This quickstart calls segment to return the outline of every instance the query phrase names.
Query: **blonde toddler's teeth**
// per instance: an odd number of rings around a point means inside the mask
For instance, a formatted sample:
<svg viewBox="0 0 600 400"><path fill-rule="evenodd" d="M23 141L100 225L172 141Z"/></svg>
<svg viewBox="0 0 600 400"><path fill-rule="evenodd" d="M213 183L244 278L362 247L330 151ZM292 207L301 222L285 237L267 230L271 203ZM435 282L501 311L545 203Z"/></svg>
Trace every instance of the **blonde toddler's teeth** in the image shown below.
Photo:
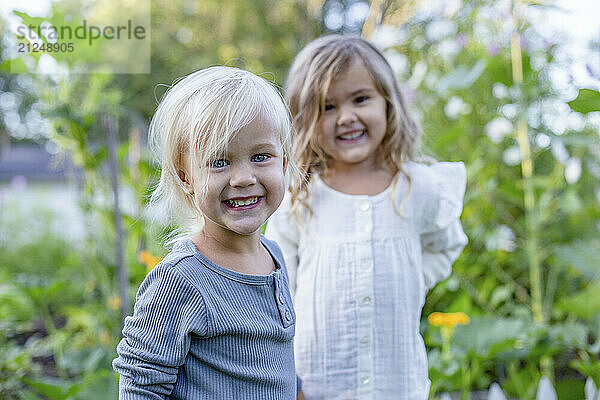
<svg viewBox="0 0 600 400"><path fill-rule="evenodd" d="M245 200L228 200L228 202L231 206L236 207L244 206L253 204L257 202L258 201L258 197L252 197L254 198L249 198Z"/></svg>

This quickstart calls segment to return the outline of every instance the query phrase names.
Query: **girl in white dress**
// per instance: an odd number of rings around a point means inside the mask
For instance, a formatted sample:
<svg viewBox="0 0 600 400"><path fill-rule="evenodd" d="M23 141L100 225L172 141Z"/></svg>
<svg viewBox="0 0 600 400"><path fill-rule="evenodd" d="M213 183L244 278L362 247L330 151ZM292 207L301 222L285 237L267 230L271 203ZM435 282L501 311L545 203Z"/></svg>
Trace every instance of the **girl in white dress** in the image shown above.
<svg viewBox="0 0 600 400"><path fill-rule="evenodd" d="M466 181L463 163L438 163L426 165L415 161L420 130L410 115L391 68L379 50L362 38L334 35L320 38L307 45L297 56L288 76L287 93L295 126L294 155L305 180L305 184L291 187L281 207L268 222L266 235L281 245L288 268L297 317L295 348L297 371L303 382L306 399L427 399L429 390L426 350L419 329L421 312L428 289L450 274L452 264L468 241L459 221Z"/></svg>

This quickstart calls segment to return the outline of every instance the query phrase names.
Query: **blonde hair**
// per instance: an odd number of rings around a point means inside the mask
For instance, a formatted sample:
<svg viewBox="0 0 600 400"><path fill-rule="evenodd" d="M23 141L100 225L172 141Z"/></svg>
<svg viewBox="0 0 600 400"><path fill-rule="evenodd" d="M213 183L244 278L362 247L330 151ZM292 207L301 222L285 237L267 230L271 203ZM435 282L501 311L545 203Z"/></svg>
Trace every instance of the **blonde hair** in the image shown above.
<svg viewBox="0 0 600 400"><path fill-rule="evenodd" d="M291 159L291 125L289 111L282 96L274 85L262 78L247 71L231 67L215 66L195 72L183 78L170 88L163 97L151 122L149 130L149 146L160 163L161 171L159 181L150 198L149 207L153 208L153 214L166 216L168 223L178 227L166 237L168 245L183 237L189 237L201 231L204 225L204 216L192 196L187 191L179 175L179 170L186 170L184 155L188 153L191 169L206 186L209 170L208 166L218 159L234 136L258 116L262 117L273 123L279 132L284 156L288 159L288 172L294 172L296 166Z"/></svg>
<svg viewBox="0 0 600 400"><path fill-rule="evenodd" d="M308 184L313 173L321 173L326 169L328 157L318 144L315 129L324 111L326 98L331 82L345 72L357 60L361 61L373 80L378 91L385 98L387 106L387 128L379 152L380 161L390 168L395 175L392 185L392 190L397 184L399 172L406 176L410 185L411 179L402 167L403 161L414 160L419 148L420 127L410 114L407 104L396 80L392 69L382 53L371 43L359 37L336 35L328 35L314 40L301 50L292 64L286 85L286 92L295 131L293 143L293 154L301 174L302 180L291 186L292 209L297 218L301 219L299 205L303 206L312 214L308 201ZM396 209L393 189L392 200Z"/></svg>

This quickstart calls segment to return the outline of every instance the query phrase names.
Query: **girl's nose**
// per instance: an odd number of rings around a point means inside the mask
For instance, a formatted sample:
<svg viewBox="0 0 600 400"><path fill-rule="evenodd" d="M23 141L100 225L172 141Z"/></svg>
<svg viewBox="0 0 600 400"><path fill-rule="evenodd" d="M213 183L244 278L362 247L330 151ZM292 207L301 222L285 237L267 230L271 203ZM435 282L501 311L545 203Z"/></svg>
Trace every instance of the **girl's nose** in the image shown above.
<svg viewBox="0 0 600 400"><path fill-rule="evenodd" d="M230 186L235 187L245 187L256 184L257 180L251 168L247 167L239 167L235 168L232 168L229 182Z"/></svg>
<svg viewBox="0 0 600 400"><path fill-rule="evenodd" d="M338 115L337 124L340 126L346 125L357 121L358 119L357 115L356 114L353 109L347 108L340 108L339 114Z"/></svg>

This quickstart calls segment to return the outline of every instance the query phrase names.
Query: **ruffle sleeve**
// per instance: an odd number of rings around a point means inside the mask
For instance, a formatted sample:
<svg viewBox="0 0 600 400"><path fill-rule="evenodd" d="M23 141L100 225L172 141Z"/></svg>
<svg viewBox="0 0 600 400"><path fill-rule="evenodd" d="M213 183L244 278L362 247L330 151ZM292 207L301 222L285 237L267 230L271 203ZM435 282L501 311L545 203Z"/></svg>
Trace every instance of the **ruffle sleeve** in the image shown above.
<svg viewBox="0 0 600 400"><path fill-rule="evenodd" d="M463 201L466 185L466 171L463 162L443 162L434 164L429 167L431 187L432 192L423 216L423 225L421 233L422 258L424 281L427 288L431 288L438 282L446 278L450 275L452 263L457 259L468 241L467 237L463 231L460 221L463 205Z"/></svg>

